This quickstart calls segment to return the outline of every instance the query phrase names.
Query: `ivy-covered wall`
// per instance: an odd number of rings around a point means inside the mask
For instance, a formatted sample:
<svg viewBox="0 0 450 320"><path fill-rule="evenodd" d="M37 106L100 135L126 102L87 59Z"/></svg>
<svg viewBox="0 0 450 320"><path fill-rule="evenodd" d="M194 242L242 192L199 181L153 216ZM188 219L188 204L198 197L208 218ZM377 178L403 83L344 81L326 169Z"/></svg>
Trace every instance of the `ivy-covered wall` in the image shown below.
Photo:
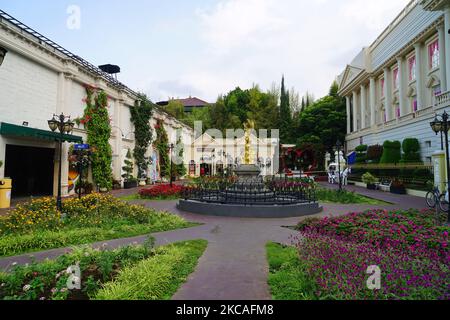
<svg viewBox="0 0 450 320"><path fill-rule="evenodd" d="M112 161L112 149L109 142L111 135L111 121L108 112L108 95L102 90L99 91L92 87L86 85L86 106L82 121L84 124L87 134L87 142L91 147L92 154L91 159L92 174L94 182L98 188L110 190L112 189L112 180L113 178L111 165Z"/></svg>

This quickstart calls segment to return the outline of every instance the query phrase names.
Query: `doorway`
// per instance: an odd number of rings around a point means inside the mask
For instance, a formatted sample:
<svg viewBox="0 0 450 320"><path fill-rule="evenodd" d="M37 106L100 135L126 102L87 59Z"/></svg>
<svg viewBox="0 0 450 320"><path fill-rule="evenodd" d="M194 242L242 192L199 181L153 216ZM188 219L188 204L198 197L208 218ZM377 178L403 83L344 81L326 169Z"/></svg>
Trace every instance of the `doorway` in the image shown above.
<svg viewBox="0 0 450 320"><path fill-rule="evenodd" d="M12 194L12 198L35 196L46 196L53 195L54 169L54 160L55 150L47 148L27 147L12 145L6 145L5 177L11 178L13 183Z"/></svg>

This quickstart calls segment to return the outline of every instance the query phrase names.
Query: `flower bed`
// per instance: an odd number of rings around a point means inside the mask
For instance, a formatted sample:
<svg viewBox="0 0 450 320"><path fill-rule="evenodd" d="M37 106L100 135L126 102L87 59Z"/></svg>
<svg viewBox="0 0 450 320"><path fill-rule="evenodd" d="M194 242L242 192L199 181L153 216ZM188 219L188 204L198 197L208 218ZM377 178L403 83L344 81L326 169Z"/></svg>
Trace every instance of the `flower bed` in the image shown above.
<svg viewBox="0 0 450 320"><path fill-rule="evenodd" d="M152 187L143 189L139 191L140 197L148 199L176 199L180 198L186 187L179 185L174 184L171 188L170 184L162 184L158 185Z"/></svg>
<svg viewBox="0 0 450 320"><path fill-rule="evenodd" d="M308 274L315 279L319 288L317 295L331 297L337 299L449 299L449 272L450 258L448 246L448 227L438 227L434 225L434 213L430 211L399 211L371 210L363 213L352 213L342 217L306 221L298 226L303 236L296 241L300 258L306 262ZM368 277L367 267L377 265L381 270L381 290L369 290L366 285Z"/></svg>
<svg viewBox="0 0 450 320"><path fill-rule="evenodd" d="M122 298L139 299L141 294L145 294L148 298L163 299L170 299L182 283L194 269L198 259L206 248L207 242L203 240L190 241L177 243L159 248L153 250L153 239L142 246L134 245L110 251L87 248L77 248L74 252L62 256L54 260L25 266L16 266L8 273L0 273L0 300L65 300L118 299ZM79 265L81 278L81 290L70 290L66 287L69 276L66 270L71 266ZM115 289L113 296L110 289L118 287L117 280L124 279L124 273L132 275L132 282L125 285L121 282L120 296ZM134 289L138 283L144 290L140 291ZM141 273L138 278L135 272L136 268ZM139 266L146 266L145 271ZM121 294L128 292L127 297ZM165 272L162 277L161 269ZM130 293L136 295L131 297ZM136 279L141 280L136 283Z"/></svg>
<svg viewBox="0 0 450 320"><path fill-rule="evenodd" d="M80 199L68 199L63 202L63 215L56 210L56 200L52 198L45 198L34 200L24 205L20 205L7 216L0 218L0 256L12 255L44 249L49 249L73 245L84 244L98 241L128 237L154 232L171 230L190 226L192 225L180 217L164 212L160 212L135 205L131 205L110 195L92 194Z"/></svg>

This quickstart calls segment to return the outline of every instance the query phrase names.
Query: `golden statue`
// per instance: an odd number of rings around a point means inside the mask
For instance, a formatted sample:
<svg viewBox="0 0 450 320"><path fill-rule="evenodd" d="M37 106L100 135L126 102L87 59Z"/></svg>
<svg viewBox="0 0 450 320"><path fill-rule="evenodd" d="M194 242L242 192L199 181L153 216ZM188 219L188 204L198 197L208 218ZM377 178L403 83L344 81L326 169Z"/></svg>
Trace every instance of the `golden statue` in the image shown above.
<svg viewBox="0 0 450 320"><path fill-rule="evenodd" d="M245 132L245 147L244 164L248 165L251 164L252 155L251 144L251 134L253 130L254 132L255 126L255 122L252 120L246 120L248 121L244 124Z"/></svg>

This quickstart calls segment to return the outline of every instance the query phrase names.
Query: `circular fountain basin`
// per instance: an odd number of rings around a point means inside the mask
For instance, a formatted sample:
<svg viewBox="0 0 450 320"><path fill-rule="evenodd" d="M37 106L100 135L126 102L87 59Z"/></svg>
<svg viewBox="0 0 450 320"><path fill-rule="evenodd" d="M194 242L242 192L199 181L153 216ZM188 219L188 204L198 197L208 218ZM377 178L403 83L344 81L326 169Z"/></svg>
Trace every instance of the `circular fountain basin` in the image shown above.
<svg viewBox="0 0 450 320"><path fill-rule="evenodd" d="M322 212L323 208L317 203L301 203L282 205L264 205L263 203L251 205L235 204L227 204L203 202L192 200L180 200L177 206L178 210L197 214L213 216L235 217L250 218L280 218L299 217L317 214Z"/></svg>

